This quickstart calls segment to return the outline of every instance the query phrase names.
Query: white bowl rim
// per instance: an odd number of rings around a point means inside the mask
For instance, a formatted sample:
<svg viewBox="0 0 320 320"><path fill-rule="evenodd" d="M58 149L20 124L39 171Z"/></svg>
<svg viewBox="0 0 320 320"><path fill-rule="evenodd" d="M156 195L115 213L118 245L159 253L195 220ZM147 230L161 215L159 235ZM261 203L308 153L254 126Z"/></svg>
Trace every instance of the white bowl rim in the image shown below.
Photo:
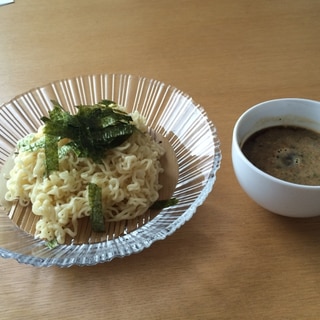
<svg viewBox="0 0 320 320"><path fill-rule="evenodd" d="M255 171L266 179L285 185L296 188L306 190L310 189L311 190L315 190L320 189L320 185L315 186L311 185L307 185L299 184L283 180L275 177L267 173L260 169L250 162L246 156L244 155L240 146L240 142L238 138L237 133L242 122L245 117L254 110L262 107L267 104L271 103L275 103L283 101L295 101L313 103L319 104L320 109L320 101L310 99L302 98L279 98L277 99L273 99L264 101L257 104L251 107L241 114L234 126L232 140L236 147L242 160L253 170ZM320 128L319 131L320 133Z"/></svg>

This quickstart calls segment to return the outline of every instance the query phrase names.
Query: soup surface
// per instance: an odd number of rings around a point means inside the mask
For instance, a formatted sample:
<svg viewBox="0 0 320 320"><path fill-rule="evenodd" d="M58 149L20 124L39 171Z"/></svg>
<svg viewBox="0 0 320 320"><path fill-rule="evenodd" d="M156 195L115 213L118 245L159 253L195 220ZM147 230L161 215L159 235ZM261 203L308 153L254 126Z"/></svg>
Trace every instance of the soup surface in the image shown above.
<svg viewBox="0 0 320 320"><path fill-rule="evenodd" d="M290 126L276 126L264 129L257 132L250 136L245 142L242 147L243 152L250 162L263 171L271 175L280 179L299 184L310 185L320 185L320 134L314 131L298 127Z"/></svg>

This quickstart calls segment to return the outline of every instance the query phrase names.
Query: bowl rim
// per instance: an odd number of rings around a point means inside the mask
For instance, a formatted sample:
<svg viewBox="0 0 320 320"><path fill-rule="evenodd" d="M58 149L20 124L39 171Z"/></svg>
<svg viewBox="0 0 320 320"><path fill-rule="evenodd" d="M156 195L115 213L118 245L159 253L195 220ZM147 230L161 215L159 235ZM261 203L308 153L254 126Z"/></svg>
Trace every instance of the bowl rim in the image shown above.
<svg viewBox="0 0 320 320"><path fill-rule="evenodd" d="M8 101L0 105L0 112L8 105L21 98L27 95L40 90L49 86L61 83L65 81L72 81L76 79L107 76L120 77L122 76L136 79L136 80L152 82L162 85L175 91L180 95L187 99L192 103L193 107L200 111L201 115L205 120L208 125L214 148L212 159L212 164L208 171L208 175L200 191L197 196L176 220L166 227L166 234L161 234L158 229L156 233L152 238L147 239L148 243L130 253L124 252L116 254L111 257L105 254L104 259L100 257L99 261L95 259L95 256L89 260L77 258L75 261L64 261L68 258L43 258L29 254L25 254L16 252L0 247L0 256L3 258L10 258L14 259L20 263L28 264L39 267L48 267L52 266L65 267L69 267L74 265L79 266L90 266L102 263L109 262L115 258L122 258L129 255L138 253L145 249L150 247L154 242L164 239L173 233L192 218L198 207L202 205L205 200L212 190L217 177L217 172L221 167L222 153L220 145L220 139L217 133L217 127L208 116L203 107L192 99L188 94L169 84L155 79L142 76L123 73L97 73L95 74L88 74L80 75L53 81L43 85L35 87L15 96ZM61 245L61 247L66 247L70 248L74 247L93 248L95 252L102 245L107 253L108 241L98 243L77 245L75 244ZM147 224L133 231L138 233L147 227ZM40 240L34 244L37 248L37 245L44 240Z"/></svg>
<svg viewBox="0 0 320 320"><path fill-rule="evenodd" d="M269 104L273 103L284 102L284 101L293 102L293 101L297 102L317 104L320 109L320 101L310 99L302 98L279 98L277 99L272 99L264 101L254 105L246 110L240 115L235 124L233 129L232 138L232 142L233 148L235 148L242 161L254 171L266 179L273 181L275 183L281 184L288 187L306 190L315 190L320 189L320 185L307 185L290 182L276 177L272 175L265 172L257 167L243 154L241 146L240 146L243 141L239 141L238 132L245 119L249 114L258 109L264 107ZM257 129L252 132L249 136L250 136L261 129ZM249 137L243 139L244 141ZM232 157L233 159L233 152ZM319 131L320 134L320 128Z"/></svg>

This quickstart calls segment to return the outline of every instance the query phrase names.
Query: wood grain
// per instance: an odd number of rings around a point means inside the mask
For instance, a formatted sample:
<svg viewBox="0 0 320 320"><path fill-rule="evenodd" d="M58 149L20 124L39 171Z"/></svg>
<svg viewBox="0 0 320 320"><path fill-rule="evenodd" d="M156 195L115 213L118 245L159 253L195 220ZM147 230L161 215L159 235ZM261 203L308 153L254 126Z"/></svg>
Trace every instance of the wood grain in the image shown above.
<svg viewBox="0 0 320 320"><path fill-rule="evenodd" d="M0 303L1 319L41 318L104 319L318 319L320 294L320 218L304 219L290 219L274 215L257 206L244 194L233 174L230 152L233 125L242 112L258 102L279 97L298 97L320 100L320 41L320 2L316 0L251 1L247 0L202 1L184 0L169 1L139 0L74 0L64 1L16 0L14 4L0 7L0 104L25 91L52 81L79 75L110 72L136 74L160 80L173 85L186 92L202 105L218 129L223 156L222 165L213 191L194 217L168 239L157 242L139 254L92 267L50 268L36 268L20 264L14 260L0 260Z"/></svg>

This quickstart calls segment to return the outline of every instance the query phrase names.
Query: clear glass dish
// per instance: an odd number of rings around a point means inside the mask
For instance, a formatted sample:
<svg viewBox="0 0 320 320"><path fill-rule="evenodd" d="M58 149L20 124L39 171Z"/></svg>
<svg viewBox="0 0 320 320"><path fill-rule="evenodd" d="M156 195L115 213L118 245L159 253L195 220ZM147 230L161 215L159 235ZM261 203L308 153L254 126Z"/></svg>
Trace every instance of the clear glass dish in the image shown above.
<svg viewBox="0 0 320 320"><path fill-rule="evenodd" d="M52 107L51 100L55 100L71 112L74 111L74 106L82 104L94 104L103 99L109 99L125 106L129 112L137 110L145 117L150 128L169 142L175 154L177 161L176 173L177 179L172 196L180 200L177 205L163 209L155 215L147 215L132 222L112 225L105 236L98 241L89 241L85 243L72 242L50 249L43 240L35 239L33 235L18 227L8 211L0 206L0 257L11 258L19 262L36 266L50 266L69 267L73 265L88 266L109 261L117 257L123 257L140 252L158 240L164 239L179 228L194 215L198 206L202 204L212 190L221 161L220 145L215 126L208 118L203 108L194 102L188 95L173 87L159 81L136 76L120 74L100 74L96 75L82 76L55 82L22 94L0 107L0 173L6 161L15 148L17 140L29 133L36 131L41 124L40 117L47 114Z"/></svg>

